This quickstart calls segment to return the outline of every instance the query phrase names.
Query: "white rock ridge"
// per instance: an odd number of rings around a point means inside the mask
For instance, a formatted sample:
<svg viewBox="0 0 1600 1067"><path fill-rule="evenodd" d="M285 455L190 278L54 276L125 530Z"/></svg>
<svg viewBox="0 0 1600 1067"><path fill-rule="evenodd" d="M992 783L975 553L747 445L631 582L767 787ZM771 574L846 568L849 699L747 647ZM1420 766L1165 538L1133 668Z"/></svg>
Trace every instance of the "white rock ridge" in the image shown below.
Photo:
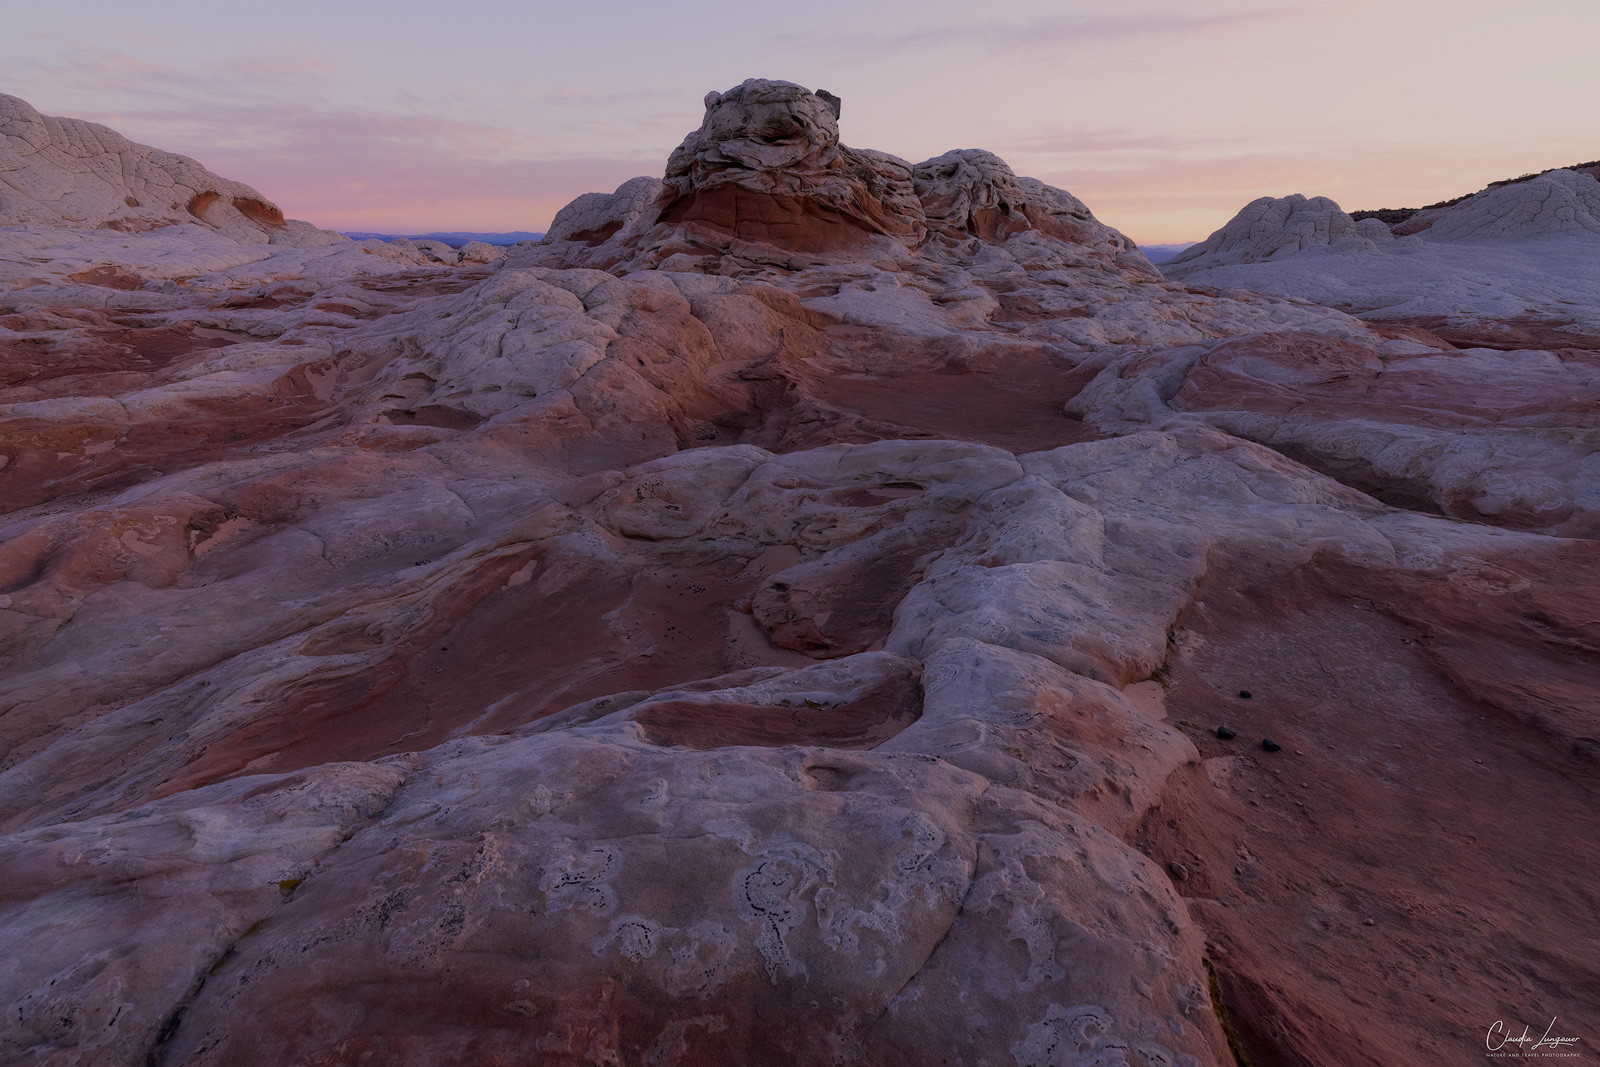
<svg viewBox="0 0 1600 1067"><path fill-rule="evenodd" d="M196 220L237 240L252 243L293 243L293 237L314 227L285 219L282 211L253 187L217 176L195 160L139 144L102 125L82 120L45 116L17 97L0 94L0 226L103 228L136 233Z"/></svg>
<svg viewBox="0 0 1600 1067"><path fill-rule="evenodd" d="M1523 321L1574 334L1573 343L1588 344L1583 337L1600 338L1600 181L1585 173L1558 169L1517 183L1493 186L1460 202L1419 212L1390 230L1376 219L1354 220L1327 197L1258 198L1209 238L1162 265L1167 276L1194 283L1300 297L1376 318L1469 329L1498 346L1561 347L1560 335L1528 334L1507 325Z"/></svg>
<svg viewBox="0 0 1600 1067"><path fill-rule="evenodd" d="M1600 236L1600 182L1591 176L1568 170L1555 170L1520 183L1491 188L1443 211L1425 231L1427 239L1437 241L1483 240L1513 240L1568 234Z"/></svg>
<svg viewBox="0 0 1600 1067"><path fill-rule="evenodd" d="M1201 260L1206 267L1259 262L1315 250L1338 252L1375 252L1379 243L1393 241L1393 236L1383 224L1372 219L1358 223L1329 198L1293 194L1282 198L1262 197L1245 206L1232 220L1202 243L1190 247L1168 261L1169 270Z"/></svg>

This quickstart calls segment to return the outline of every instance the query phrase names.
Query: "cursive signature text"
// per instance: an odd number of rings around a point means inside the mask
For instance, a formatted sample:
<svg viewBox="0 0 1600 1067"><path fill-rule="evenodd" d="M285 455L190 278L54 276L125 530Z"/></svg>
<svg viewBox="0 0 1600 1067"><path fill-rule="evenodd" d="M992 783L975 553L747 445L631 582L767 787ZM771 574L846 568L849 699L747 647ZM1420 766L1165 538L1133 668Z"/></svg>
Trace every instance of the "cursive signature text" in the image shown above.
<svg viewBox="0 0 1600 1067"><path fill-rule="evenodd" d="M1536 1037L1530 1033L1530 1028L1525 1025L1523 1033L1518 1036L1512 1036L1511 1032L1504 1022L1498 1020L1489 1027L1486 1039L1486 1047L1491 1051L1497 1051L1509 1044L1517 1046L1519 1051L1530 1051L1545 1048L1553 1048L1557 1049L1577 1044L1579 1038L1551 1036L1557 1019L1553 1018L1543 1035ZM1531 1049L1526 1047L1532 1042Z"/></svg>

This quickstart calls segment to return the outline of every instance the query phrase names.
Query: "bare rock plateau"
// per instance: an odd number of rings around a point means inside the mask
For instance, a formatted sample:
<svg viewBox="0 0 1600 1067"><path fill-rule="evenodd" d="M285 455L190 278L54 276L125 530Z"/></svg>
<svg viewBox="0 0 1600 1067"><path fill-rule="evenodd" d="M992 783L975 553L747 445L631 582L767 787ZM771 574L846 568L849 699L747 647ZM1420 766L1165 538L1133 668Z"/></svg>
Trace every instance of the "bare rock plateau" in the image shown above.
<svg viewBox="0 0 1600 1067"><path fill-rule="evenodd" d="M837 97L754 79L717 94L660 176L578 198L536 245L352 241L289 219L263 195L194 163L0 95L0 1064L98 1067L133 1065L1229 1067L1476 1064L1495 1020L1600 1038L1600 184L1570 170L1484 193L1399 236L1322 198L1265 199L1161 271L1078 200L972 148L917 163L841 144Z"/></svg>

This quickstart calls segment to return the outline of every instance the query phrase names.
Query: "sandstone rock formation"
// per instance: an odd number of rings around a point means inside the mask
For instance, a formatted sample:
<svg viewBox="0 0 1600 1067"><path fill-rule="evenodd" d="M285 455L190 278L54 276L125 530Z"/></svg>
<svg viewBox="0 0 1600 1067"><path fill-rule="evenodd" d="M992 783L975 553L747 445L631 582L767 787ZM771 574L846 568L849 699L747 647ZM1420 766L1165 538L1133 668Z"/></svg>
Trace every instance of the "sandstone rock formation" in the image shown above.
<svg viewBox="0 0 1600 1067"><path fill-rule="evenodd" d="M541 265L629 271L647 268L733 274L757 263L792 269L806 265L893 266L920 251L926 258L962 261L983 245L1005 247L1014 234L1030 233L1056 242L1022 242L1059 257L1066 252L1075 266L1097 261L1119 275L1155 272L1128 239L1099 223L1077 198L1029 178L1017 178L1000 158L980 150L954 151L916 165L881 152L849 148L840 143L836 105L792 83L752 79L724 93L707 94L705 121L670 157L663 181L642 177L627 182L609 197L587 193L557 215L543 243L547 248L524 261Z"/></svg>
<svg viewBox="0 0 1600 1067"><path fill-rule="evenodd" d="M1519 184L1488 189L1424 221L1426 225L1407 226L1413 232L1429 232L1433 240L1513 240L1564 234L1600 235L1600 179L1566 170L1556 170Z"/></svg>
<svg viewBox="0 0 1600 1067"><path fill-rule="evenodd" d="M0 94L0 226L99 228L135 233L195 220L241 242L287 243L316 228L286 220L279 208L250 186L220 178L192 159L131 142L108 127L86 121L43 116L20 98Z"/></svg>
<svg viewBox="0 0 1600 1067"><path fill-rule="evenodd" d="M835 105L794 84L751 79L726 93L708 93L703 125L680 145L668 160L660 219L666 222L696 222L747 241L766 243L804 252L860 248L864 234L886 234L919 245L925 233L908 165L885 154L852 150L840 144Z"/></svg>
<svg viewBox="0 0 1600 1067"><path fill-rule="evenodd" d="M1170 282L1077 200L968 149L915 165L838 143L839 103L788 83L753 81L717 95L665 172L570 204L542 242L499 259L396 241L274 246L192 223L141 233L29 227L0 248L0 886L0 1062L68 1064L1125 1064L1146 1067L1465 1061L1499 1015L1581 1019L1600 993L1591 919L1600 650L1593 353L1459 349L1420 327L1379 326L1302 299Z"/></svg>
<svg viewBox="0 0 1600 1067"><path fill-rule="evenodd" d="M1453 341L1480 342L1496 348L1600 348L1600 182L1590 174L1557 169L1516 183L1494 185L1473 196L1412 214L1391 229L1372 217L1356 222L1326 198L1263 198L1248 205L1220 231L1163 265L1167 275L1201 286L1239 287L1300 297L1347 310L1374 321L1423 326Z"/></svg>
<svg viewBox="0 0 1600 1067"><path fill-rule="evenodd" d="M1326 197L1310 198L1295 194L1282 198L1263 197L1246 206L1228 224L1201 243L1184 250L1169 260L1168 270L1175 274L1186 264L1199 260L1207 267L1259 262L1316 250L1335 252L1376 252L1378 243L1394 239L1386 225L1370 219L1357 222Z"/></svg>

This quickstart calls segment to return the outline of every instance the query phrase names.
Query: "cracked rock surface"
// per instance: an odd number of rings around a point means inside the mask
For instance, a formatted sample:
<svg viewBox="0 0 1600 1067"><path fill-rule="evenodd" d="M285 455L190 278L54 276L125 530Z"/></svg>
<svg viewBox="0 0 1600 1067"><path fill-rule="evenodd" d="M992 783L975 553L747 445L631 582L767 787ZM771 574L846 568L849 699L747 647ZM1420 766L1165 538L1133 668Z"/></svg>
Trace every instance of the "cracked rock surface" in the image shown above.
<svg viewBox="0 0 1600 1067"><path fill-rule="evenodd" d="M1240 288L1304 298L1344 310L1375 323L1426 328L1462 348L1600 350L1600 182L1594 171L1558 169L1526 179L1493 185L1472 196L1417 212L1391 228L1374 218L1355 221L1327 197L1260 197L1204 242L1185 250L1163 267L1167 275L1200 287Z"/></svg>
<svg viewBox="0 0 1600 1067"><path fill-rule="evenodd" d="M656 177L575 200L542 243L492 255L316 236L270 242L192 214L142 232L42 214L0 231L0 1056L11 1064L1065 1065L1400 1064L1464 1061L1500 1014L1581 1018L1600 998L1594 938L1600 630L1595 361L1586 349L1458 346L1423 325L1370 322L1305 298L1169 281L1080 202L972 149L915 164L839 143L839 99L755 79L708 98L705 119ZM1377 242L1306 200L1288 263L1326 239Z"/></svg>

